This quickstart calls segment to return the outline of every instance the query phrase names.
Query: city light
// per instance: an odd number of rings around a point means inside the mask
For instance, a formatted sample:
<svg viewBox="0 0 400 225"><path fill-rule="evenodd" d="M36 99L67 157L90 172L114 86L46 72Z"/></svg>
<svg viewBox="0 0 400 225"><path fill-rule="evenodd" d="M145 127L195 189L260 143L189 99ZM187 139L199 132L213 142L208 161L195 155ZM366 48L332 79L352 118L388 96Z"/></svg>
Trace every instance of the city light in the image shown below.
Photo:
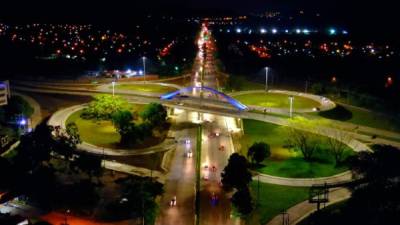
<svg viewBox="0 0 400 225"><path fill-rule="evenodd" d="M261 28L260 31L261 34L263 34L267 33L267 30L263 28Z"/></svg>
<svg viewBox="0 0 400 225"><path fill-rule="evenodd" d="M272 31L273 34L275 34L279 31L277 29L273 28Z"/></svg>

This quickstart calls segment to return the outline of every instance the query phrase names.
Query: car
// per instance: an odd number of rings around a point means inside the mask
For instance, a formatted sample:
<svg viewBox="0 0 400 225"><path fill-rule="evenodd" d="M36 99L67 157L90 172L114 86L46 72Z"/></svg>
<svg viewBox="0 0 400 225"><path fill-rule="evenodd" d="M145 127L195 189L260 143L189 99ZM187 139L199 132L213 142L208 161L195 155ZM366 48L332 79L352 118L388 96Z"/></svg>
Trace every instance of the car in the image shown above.
<svg viewBox="0 0 400 225"><path fill-rule="evenodd" d="M208 179L209 181L209 175L210 174L206 173L203 175L203 179L207 181Z"/></svg>
<svg viewBox="0 0 400 225"><path fill-rule="evenodd" d="M205 165L204 168L205 169L207 170L209 168L208 165Z"/></svg>
<svg viewBox="0 0 400 225"><path fill-rule="evenodd" d="M171 199L170 204L171 207L176 206L177 200L176 201L176 196L175 196Z"/></svg>
<svg viewBox="0 0 400 225"><path fill-rule="evenodd" d="M220 145L218 149L221 151L225 150L225 146L224 145Z"/></svg>
<svg viewBox="0 0 400 225"><path fill-rule="evenodd" d="M187 159L188 158L192 158L193 153L191 152L193 151L188 151L186 154Z"/></svg>
<svg viewBox="0 0 400 225"><path fill-rule="evenodd" d="M213 165L211 168L211 171L214 172L217 170L216 166Z"/></svg>
<svg viewBox="0 0 400 225"><path fill-rule="evenodd" d="M191 143L190 139L186 139L185 142L185 144L190 144Z"/></svg>
<svg viewBox="0 0 400 225"><path fill-rule="evenodd" d="M219 137L220 135L219 131L218 133L217 131L215 134L216 137Z"/></svg>
<svg viewBox="0 0 400 225"><path fill-rule="evenodd" d="M214 206L217 204L219 199L217 195L213 192L211 196L210 195L211 200L210 198L211 201L211 204Z"/></svg>

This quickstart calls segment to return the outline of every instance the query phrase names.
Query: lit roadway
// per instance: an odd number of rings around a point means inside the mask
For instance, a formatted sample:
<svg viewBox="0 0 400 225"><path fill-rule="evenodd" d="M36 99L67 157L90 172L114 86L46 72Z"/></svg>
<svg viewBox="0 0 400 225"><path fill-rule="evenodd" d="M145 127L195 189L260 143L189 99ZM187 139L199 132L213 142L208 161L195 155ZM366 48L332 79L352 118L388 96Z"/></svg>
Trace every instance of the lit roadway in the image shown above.
<svg viewBox="0 0 400 225"><path fill-rule="evenodd" d="M178 141L177 149L175 150L169 174L165 184L165 193L161 199L161 211L156 223L160 225L187 225L194 224L195 212L194 208L196 175L195 168L196 125L192 124L202 122L203 130L202 136L201 171L201 176L209 178L201 180L201 191L200 224L215 225L241 224L240 220L230 217L231 210L229 196L222 191L220 184L220 173L227 163L228 156L234 152L230 131L236 129L235 120L231 117L242 118L249 118L281 125L290 126L286 118L244 111L240 112L227 103L220 101L216 95L204 91L201 99L199 90L193 89L193 96L169 101L161 101L157 95L135 95L123 94L128 101L144 103L153 102L161 102L165 105L176 109L173 117L176 121L175 136ZM218 89L218 81L215 75L214 61L212 52L214 48L213 42L209 41L204 52L199 51L193 70L192 80L193 86L204 86ZM69 94L78 95L94 95L101 92L84 88L58 87L40 87L27 83L23 85L13 86L17 90L32 92ZM359 140L400 146L398 142L379 138L371 139L370 135L361 134L350 130L345 130ZM317 130L310 131L329 136L329 133L334 133L334 128L320 126ZM169 202L176 195L177 202L176 206L170 207ZM212 204L211 198L213 194L219 198L217 204ZM185 153L193 150L193 158L186 158ZM352 146L360 150L365 146ZM219 150L219 146L224 146L224 151ZM204 53L206 59L201 59ZM216 170L211 170L214 165ZM208 169L203 168L207 165Z"/></svg>
<svg viewBox="0 0 400 225"><path fill-rule="evenodd" d="M233 151L233 146L230 134L228 130L227 124L234 124L234 119L222 116L216 116L211 114L194 112L190 112L182 110L175 110L175 118L178 129L175 135L178 141L178 148L176 149L169 176L165 185L165 193L161 202L161 212L157 224L168 225L183 224L181 225L193 224L195 221L195 188L196 176L195 165L196 159L194 153L192 158L187 158L186 155L188 151L194 152L196 145L196 126L192 124L204 121L203 125L201 159L201 172L200 174L202 178L200 192L200 224L208 224L212 225L219 224L234 224L230 216L231 211L229 198L222 190L220 184L220 175L227 162L229 156ZM200 50L194 66L194 71L192 79L193 86L199 86L203 83L204 86L216 88L216 79L209 69L212 58L208 58L204 63L202 59L204 53ZM175 195L177 200L177 205L172 207L168 204ZM215 95L205 92L203 94L204 98L211 98L215 99ZM193 89L193 96L200 97L200 90ZM218 202L212 202L210 197L214 195L218 198ZM201 69L203 62L204 65L203 78ZM212 54L208 48L206 56ZM224 146L224 150L219 149L220 146Z"/></svg>

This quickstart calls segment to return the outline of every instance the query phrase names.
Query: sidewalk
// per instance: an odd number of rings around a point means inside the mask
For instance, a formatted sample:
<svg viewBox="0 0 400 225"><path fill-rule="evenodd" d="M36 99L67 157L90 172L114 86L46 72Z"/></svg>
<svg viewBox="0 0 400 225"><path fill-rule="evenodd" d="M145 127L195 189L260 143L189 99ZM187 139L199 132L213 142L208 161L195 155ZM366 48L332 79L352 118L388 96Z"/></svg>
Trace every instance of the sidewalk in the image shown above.
<svg viewBox="0 0 400 225"><path fill-rule="evenodd" d="M265 174L258 174L260 175L253 176L253 180L257 181L259 176L260 181L264 183L268 183L272 184L288 186L299 187L310 187L315 184L332 184L337 183L348 182L352 180L352 175L351 171L347 171L342 173L328 177L312 178L290 178L278 177Z"/></svg>
<svg viewBox="0 0 400 225"><path fill-rule="evenodd" d="M298 223L303 219L310 215L312 213L316 211L317 207L317 206L318 205L309 203L308 201L309 200L302 202L288 209L287 212L289 216L289 225L293 225ZM344 188L340 188L336 189L333 189L333 190L329 192L329 202L325 205L327 206L347 199L351 197L351 193L348 189ZM270 221L265 225L282 225L282 215L277 215Z"/></svg>

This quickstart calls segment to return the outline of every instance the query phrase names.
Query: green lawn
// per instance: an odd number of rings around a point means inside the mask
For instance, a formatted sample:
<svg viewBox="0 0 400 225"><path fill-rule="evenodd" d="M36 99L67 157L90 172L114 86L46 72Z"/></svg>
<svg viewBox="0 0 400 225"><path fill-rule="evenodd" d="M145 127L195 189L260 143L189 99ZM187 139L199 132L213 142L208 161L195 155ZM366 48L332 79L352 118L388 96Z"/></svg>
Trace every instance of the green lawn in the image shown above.
<svg viewBox="0 0 400 225"><path fill-rule="evenodd" d="M242 154L247 155L247 149L255 142L260 142L262 141L269 144L271 148L271 157L263 162L261 166L257 168L257 171L267 174L276 176L296 178L309 178L322 177L334 175L347 170L347 166L335 167L334 158L328 153L326 144L323 144L327 141L327 137L318 136L318 140L321 145L314 155L314 160L311 162L307 162L303 160L301 153L284 147L287 143L287 134L286 129L287 128L272 124L253 120L244 119L243 122L245 135L239 140L242 147ZM350 149L346 149L345 155L348 156L354 154Z"/></svg>
<svg viewBox="0 0 400 225"><path fill-rule="evenodd" d="M395 118L382 114L353 107L338 105L337 107L331 110L319 113L319 115L325 118L353 123L359 125L372 127L382 129L400 132L400 118L395 119Z"/></svg>
<svg viewBox="0 0 400 225"><path fill-rule="evenodd" d="M84 141L101 147L114 148L116 147L120 139L120 135L119 135L110 121L101 121L87 120L80 117L82 111L77 111L68 118L66 122L67 123L75 122L78 127L81 139Z"/></svg>
<svg viewBox="0 0 400 225"><path fill-rule="evenodd" d="M248 105L253 105L265 107L278 108L290 108L289 96L285 94L275 93L259 93L255 93L243 94L234 96L234 98L238 100L242 103ZM296 109L312 108L316 107L320 107L319 103L313 100L299 96L294 96L293 107Z"/></svg>
<svg viewBox="0 0 400 225"><path fill-rule="evenodd" d="M115 86L115 89L120 90L125 90L138 91L145 92L158 93L162 93L171 92L177 90L177 89L172 87L159 85L157 84L120 84ZM110 89L112 88L111 86Z"/></svg>
<svg viewBox="0 0 400 225"><path fill-rule="evenodd" d="M122 148L119 146L120 136L110 121L100 120L102 121L88 120L84 119L80 117L82 110L74 113L67 119L66 123L75 122L78 128L81 139L86 142L100 147L115 148ZM150 137L145 139L142 143L138 143L134 148L143 148L155 145L160 143L164 138ZM134 108L140 108L144 106L135 105Z"/></svg>
<svg viewBox="0 0 400 225"><path fill-rule="evenodd" d="M260 182L259 201L258 208L254 210L254 212L250 219L249 224L259 224L264 225L274 217L282 212L282 210L287 209L299 203L308 199L309 188L303 187L293 187L268 184ZM257 181L253 181L250 185L253 194L253 198L256 203L257 197Z"/></svg>

